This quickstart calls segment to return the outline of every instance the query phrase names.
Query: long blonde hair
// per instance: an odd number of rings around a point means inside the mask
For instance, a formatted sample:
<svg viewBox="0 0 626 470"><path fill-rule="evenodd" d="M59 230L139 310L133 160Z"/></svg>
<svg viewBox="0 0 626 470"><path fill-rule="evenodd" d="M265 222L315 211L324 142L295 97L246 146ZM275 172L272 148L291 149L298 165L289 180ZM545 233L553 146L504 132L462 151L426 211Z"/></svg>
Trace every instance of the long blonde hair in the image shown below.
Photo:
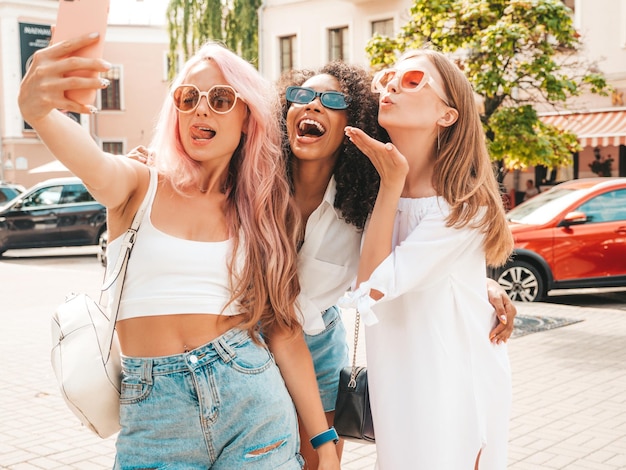
<svg viewBox="0 0 626 470"><path fill-rule="evenodd" d="M232 155L224 188L227 199L227 212L230 233L234 243L233 254L229 263L232 292L230 302L237 301L246 320L242 327L249 330L254 339L262 328L266 333L276 328L294 332L300 329L295 306L300 289L297 276L297 254L295 250L299 219L290 196L290 190L281 153L280 106L273 86L261 76L253 66L220 44L209 41L188 60L172 84L171 90L182 83L192 68L203 61L211 61L221 70L228 84L237 90L248 108L249 113L239 146ZM198 164L185 153L178 129L178 115L172 99L169 94L163 106L151 146L155 151L155 165L178 190L199 186L201 173Z"/></svg>
<svg viewBox="0 0 626 470"><path fill-rule="evenodd" d="M433 184L438 194L442 195L451 207L451 211L447 221L448 226L462 227L471 223L473 227L481 229L485 234L484 246L487 263L492 266L500 266L508 260L513 248L513 239L506 220L503 202L485 141L485 136L471 85L458 67L444 55L434 50L421 49L406 52L399 58L398 62L412 57L425 56L433 63L441 75L444 89L449 100L449 106L458 110L458 119L452 126L439 128L439 151L434 165Z"/></svg>

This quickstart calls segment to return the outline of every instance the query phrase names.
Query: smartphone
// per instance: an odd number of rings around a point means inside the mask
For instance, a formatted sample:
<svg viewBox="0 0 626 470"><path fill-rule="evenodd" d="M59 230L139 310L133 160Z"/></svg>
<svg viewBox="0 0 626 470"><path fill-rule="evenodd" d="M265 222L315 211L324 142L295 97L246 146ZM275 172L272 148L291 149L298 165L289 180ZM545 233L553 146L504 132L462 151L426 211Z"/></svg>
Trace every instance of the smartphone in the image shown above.
<svg viewBox="0 0 626 470"><path fill-rule="evenodd" d="M52 44L93 32L98 32L100 36L98 42L77 51L74 55L83 57L96 58L102 58L109 10L109 0L59 0L59 5L55 27L51 42ZM66 92L66 97L85 105L91 105L95 102L97 90L86 89L88 90L72 90ZM97 77L99 73L90 71L77 71L70 74L74 76L91 77Z"/></svg>

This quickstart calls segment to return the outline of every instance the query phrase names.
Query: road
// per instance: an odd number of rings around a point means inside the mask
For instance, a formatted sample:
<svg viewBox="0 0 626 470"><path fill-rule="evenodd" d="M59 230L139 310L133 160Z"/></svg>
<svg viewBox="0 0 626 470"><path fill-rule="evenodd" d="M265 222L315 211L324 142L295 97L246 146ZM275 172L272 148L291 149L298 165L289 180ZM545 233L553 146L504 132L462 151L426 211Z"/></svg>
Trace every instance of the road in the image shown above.
<svg viewBox="0 0 626 470"><path fill-rule="evenodd" d="M515 338L509 342L514 395L509 442L509 470L620 470L626 468L626 414L624 408L623 390L626 384L624 339L626 335L624 317L626 289L609 292L599 291L556 292L546 303L517 304L520 317L547 316L576 320L571 325ZM8 251L0 260L0 319L3 325L0 350L0 469L21 470L41 469L54 470L111 469L114 452L114 437L101 440L79 425L63 403L49 363L50 345L50 316L69 291L85 292L97 297L104 270L96 258L97 247ZM370 470L374 467L375 446L346 443L342 465L343 470ZM344 319L350 337L353 330L354 315L344 312Z"/></svg>
<svg viewBox="0 0 626 470"><path fill-rule="evenodd" d="M556 290L551 293L545 301L549 303L586 307L610 309L626 310L626 287L622 288L608 289L598 289L592 288L588 289L568 290Z"/></svg>

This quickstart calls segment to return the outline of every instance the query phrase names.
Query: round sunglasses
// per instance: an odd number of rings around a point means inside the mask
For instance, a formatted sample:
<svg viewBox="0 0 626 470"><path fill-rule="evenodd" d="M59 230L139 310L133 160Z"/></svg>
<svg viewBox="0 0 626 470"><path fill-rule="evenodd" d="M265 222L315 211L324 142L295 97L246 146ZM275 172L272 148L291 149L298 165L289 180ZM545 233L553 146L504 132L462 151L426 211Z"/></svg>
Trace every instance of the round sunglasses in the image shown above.
<svg viewBox="0 0 626 470"><path fill-rule="evenodd" d="M334 91L318 92L308 87L296 86L289 86L286 91L286 99L288 102L302 105L307 104L319 97L322 105L328 109L337 110L342 110L347 109L351 98L340 92Z"/></svg>
<svg viewBox="0 0 626 470"><path fill-rule="evenodd" d="M182 113L189 113L195 111L199 104L202 97L205 96L209 106L212 111L218 114L225 114L231 111L235 106L238 99L243 100L239 94L230 85L216 85L212 87L207 91L200 91L194 84L182 84L175 88L172 93L173 102L177 110Z"/></svg>
<svg viewBox="0 0 626 470"><path fill-rule="evenodd" d="M432 77L427 71L416 69L409 69L401 71L390 68L379 71L375 74L372 83L371 90L375 93L381 93L386 90L388 85L397 77L397 82L400 90L406 92L416 92L421 90L427 83L442 101L449 107L449 102L442 88Z"/></svg>

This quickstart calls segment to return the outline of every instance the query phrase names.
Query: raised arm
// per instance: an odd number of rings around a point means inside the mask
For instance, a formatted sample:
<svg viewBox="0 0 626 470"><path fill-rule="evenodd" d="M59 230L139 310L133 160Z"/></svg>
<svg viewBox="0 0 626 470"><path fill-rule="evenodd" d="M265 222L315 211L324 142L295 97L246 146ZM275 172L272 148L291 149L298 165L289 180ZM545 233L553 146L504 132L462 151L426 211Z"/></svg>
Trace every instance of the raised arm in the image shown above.
<svg viewBox="0 0 626 470"><path fill-rule="evenodd" d="M102 73L111 67L104 60L75 57L70 54L98 40L96 35L86 35L79 38L68 40L37 51L21 85L18 97L19 106L24 119L32 126L49 149L72 173L81 178L97 200L109 208L123 207L138 185L141 165L128 159L115 157L102 151L85 128L66 116L61 110L85 114L96 111L92 106L86 106L66 98L65 91L72 89L100 89L108 86L108 80L97 78L65 77L67 73L73 70L93 70Z"/></svg>
<svg viewBox="0 0 626 470"><path fill-rule="evenodd" d="M380 187L367 229L364 236L359 267L357 277L357 286L362 282L368 279L374 270L392 252L392 242L393 228L398 202L401 195L408 170L408 164L404 156L390 143L385 144L370 137L358 128L346 127L345 132L349 138L372 162L380 176Z"/></svg>

